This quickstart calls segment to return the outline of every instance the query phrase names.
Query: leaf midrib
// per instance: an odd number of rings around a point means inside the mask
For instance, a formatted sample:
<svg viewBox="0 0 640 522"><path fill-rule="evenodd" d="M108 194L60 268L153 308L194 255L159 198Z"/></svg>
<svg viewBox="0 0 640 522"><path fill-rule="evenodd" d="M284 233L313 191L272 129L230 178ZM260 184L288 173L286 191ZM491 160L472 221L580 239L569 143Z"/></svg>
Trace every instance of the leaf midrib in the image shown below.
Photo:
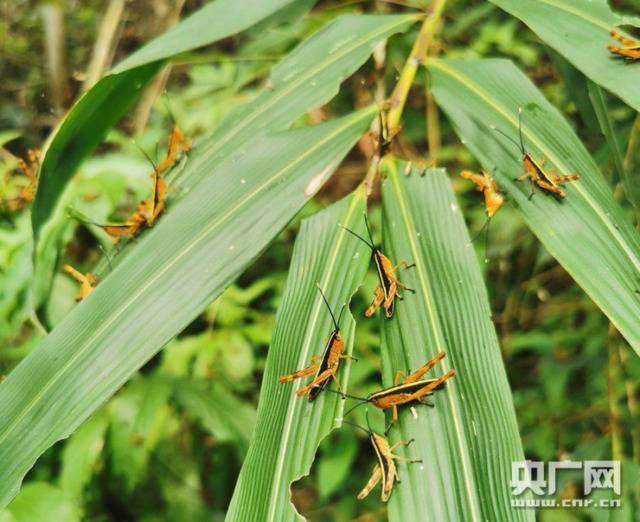
<svg viewBox="0 0 640 522"><path fill-rule="evenodd" d="M430 65L440 69L445 73L455 78L474 92L483 100L497 112L508 122L512 124L517 131L518 128L518 120L499 104L486 94L482 88L478 85L466 77L462 76L456 71L447 66L442 60L431 60ZM636 271L640 272L640 261L629 248L626 242L614 225L607 220L606 216L580 182L572 184L572 189L581 195L583 199L598 217L616 240L637 270ZM526 126L522 125L522 134L527 137L530 142L534 144L543 155L552 161L555 166L565 173L573 173L571 169L538 139L536 134L529 132Z"/></svg>
<svg viewBox="0 0 640 522"><path fill-rule="evenodd" d="M435 304L431 299L431 286L424 268L415 239L417 231L407 208L402 188L398 180L399 175L395 163L392 161L390 178L396 192L400 210L408 235L409 242L416 268L417 273L419 277L423 300L427 308L429 321L431 329L435 336L438 351L445 351L446 345L440 323L435 310ZM447 397L452 415L451 419L456 433L456 440L461 458L463 480L467 492L473 520L481 520L476 493L475 483L473 478L468 450L469 445L465 443L464 431L462 427L462 421L461 414L454 399L452 386L446 386L443 390ZM441 362L445 372L452 369L445 358Z"/></svg>
<svg viewBox="0 0 640 522"><path fill-rule="evenodd" d="M276 468L272 482L267 520L271 521L275 520L275 511L277 503L278 487L283 475L285 455L288 448L288 443L295 409L291 404L300 399L294 393L290 393L287 405L287 413L280 446L276 463ZM318 322L323 303L320 297L316 296L312 314L313 318L307 330L308 334L298 358L296 367L302 367L310 357L310 347ZM340 249L346 235L345 229L339 229L338 236L331 254L330 262L326 266L321 285L322 288L327 288L332 273L335 267ZM360 199L360 192L356 192L348 208L345 221L349 223ZM296 390L301 387L303 383L299 382Z"/></svg>
<svg viewBox="0 0 640 522"><path fill-rule="evenodd" d="M149 288L159 280L188 253L200 243L208 235L253 198L271 184L328 142L332 140L346 129L356 124L359 120L369 116L373 109L363 112L361 117L356 120L350 119L308 149L291 163L276 173L217 220L207 227L189 243L180 252L172 261L163 265L147 283L137 292L117 311L101 325L87 341L77 351L71 359L41 388L39 392L27 405L10 425L4 433L0 435L0 445L4 442L22 420L30 413L34 406L77 360L83 356L95 340L119 320L128 308Z"/></svg>

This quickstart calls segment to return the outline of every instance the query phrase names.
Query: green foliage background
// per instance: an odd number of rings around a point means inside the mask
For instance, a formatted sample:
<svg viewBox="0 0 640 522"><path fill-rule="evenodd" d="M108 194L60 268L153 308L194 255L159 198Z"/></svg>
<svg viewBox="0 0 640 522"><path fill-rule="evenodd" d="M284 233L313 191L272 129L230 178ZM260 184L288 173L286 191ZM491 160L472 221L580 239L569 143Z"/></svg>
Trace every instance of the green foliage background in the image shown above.
<svg viewBox="0 0 640 522"><path fill-rule="evenodd" d="M335 175L237 280L66 440L48 449L29 473L20 493L0 516L2 522L36 522L40 520L95 521L224 520L252 436L266 357L301 221L342 198L358 185L366 170L366 143L348 154ZM612 514L596 510L549 510L539 513L543 522L636 520L640 509L640 419L639 392L640 360L610 324L608 319L524 224L533 217L508 204L492 222L488 252L481 241L476 242L526 457L533 460L622 459L624 472L623 508ZM122 215L147 192L149 166L137 147L152 152L160 142L160 155L172 122L166 103L186 135L196 138L212 129L234 108L258 96L270 96L263 88L270 69L300 42L342 13L412 13L410 9L381 2L319 2L281 19L273 19L209 47L181 55L173 66L166 97L157 98L145 129L131 143L131 113L106 135L105 143L81 167L61 198L96 219ZM510 57L570 123L602 172L630 222L637 224L628 159L623 167L627 140L637 115L631 107L596 86L561 55L562 41L549 47L524 25L526 13L507 14L509 1L450 0L447 5L437 43L450 58ZM105 275L109 270L99 246L110 247L110 239L61 215L53 217L57 228L38 248L44 267L61 252L33 294L31 222L29 211L4 215L0 228L0 373L9 374L43 339L33 315L35 294L40 321L48 328L56 327L74 306L75 284L59 270L62 261ZM40 144L58 122L41 57L44 40L42 14L23 5L0 16L0 37L4 39L0 92L0 142L17 155ZM292 499L299 511L313 521L386 520L386 509L373 494L362 503L354 497L369 476L371 457L367 441L350 429L333 431L321 444L309 475L293 484ZM442 142L437 164L446 168L472 236L485 222L480 196L455 174L462 168L480 167L456 133L473 141L441 114L439 119ZM338 96L319 110L300 105L294 126L332 119L369 103L375 86L375 63L370 59L342 84ZM103 8L101 2L84 1L65 12L67 71L82 71L87 65ZM353 349L360 361L350 367L350 393L365 394L380 385L380 334L378 321L359 321ZM437 65L430 76L420 69L402 118L401 144L406 154L426 155L425 87L433 82L435 98L439 98ZM128 5L115 63L163 29L149 1ZM389 40L384 70L380 74L390 92L418 33L417 25ZM377 282L371 270L352 301L352 316L360 318ZM572 498L581 487L579 475L561 474L557 498ZM0 160L0 177L15 168L15 157L3 150ZM372 210L376 236L380 237L380 194L374 192ZM79 82L69 73L64 110L78 93ZM620 12L639 14L636 1L611 2ZM258 125L286 127L290 122L267 117ZM185 13L197 10L201 2L186 2ZM178 172L178 187L186 183Z"/></svg>

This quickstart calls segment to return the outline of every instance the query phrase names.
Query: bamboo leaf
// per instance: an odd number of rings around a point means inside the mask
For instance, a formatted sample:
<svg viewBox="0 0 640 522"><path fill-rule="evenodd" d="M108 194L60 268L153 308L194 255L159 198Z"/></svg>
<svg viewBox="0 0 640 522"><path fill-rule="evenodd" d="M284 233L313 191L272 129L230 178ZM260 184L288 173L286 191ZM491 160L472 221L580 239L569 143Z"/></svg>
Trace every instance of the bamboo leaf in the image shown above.
<svg viewBox="0 0 640 522"><path fill-rule="evenodd" d="M401 409L399 424L390 431L391 441L416 439L404 452L412 458L422 458L423 464L400 468L402 483L397 486L389 502L389 521L419 520L464 521L504 521L533 520L533 513L511 507L510 481L512 461L524 460L513 404L488 301L488 297L464 221L447 178L442 170L430 169L422 177L415 167L408 177L403 175L404 164L388 163L388 178L383 187L383 250L395 263L405 259L417 267L400 272L400 280L417 292L413 294L406 293L392 320L381 319L383 336L383 380L385 385L392 385L396 371L415 370L442 350L448 355L431 371L436 377L455 367L457 373L444 388L429 399L436 407L415 406L416 418L408 408Z"/></svg>
<svg viewBox="0 0 640 522"><path fill-rule="evenodd" d="M609 52L607 48L608 44L619 45L609 34L612 29L620 30L617 26L624 24L629 24L633 21L618 15L611 10L606 0L490 0L496 5L523 21L545 42L566 58L589 78L619 97L636 110L640 112L640 91L637 87L640 77L640 68L632 66Z"/></svg>
<svg viewBox="0 0 640 522"><path fill-rule="evenodd" d="M0 433L0 506L5 505L16 492L23 477L41 453L56 441L66 437L168 341L185 327L259 254L322 184L369 125L377 108L370 107L343 118L319 125L256 138L244 151L218 164L207 165L211 175L176 204L158 224L139 240L137 244L88 297L84 300L20 363L0 386L0 409L3 415Z"/></svg>
<svg viewBox="0 0 640 522"><path fill-rule="evenodd" d="M290 486L293 481L308 473L320 442L335 425L335 419L342 414L343 402L338 395L324 392L313 403L298 397L293 392L307 382L280 384L277 378L309 365L311 356L321 356L324 345L323 339L331 330L331 318L316 287L316 282L322 287L335 311L348 302L365 275L370 257L367 247L349 236L338 224L342 224L362 234L366 233L364 228L365 196L360 189L354 194L304 222L296 242L284 297L276 319L276 324L267 360L260 397L257 422L252 443L242 468L227 515L226 521L250 521L281 522L301 519L290 502ZM347 309L341 324L346 353L352 353L355 323ZM343 362L337 376L343 388L348 384L349 363Z"/></svg>
<svg viewBox="0 0 640 522"><path fill-rule="evenodd" d="M621 209L613 199L611 192L594 162L563 117L540 93L536 88L511 62L503 60L435 60L429 67L436 99L452 121L463 141L488 171L496 169L496 177L503 190L547 249L563 266L609 318L636 351L640 351L640 324L637 319L640 315L640 243L638 235ZM518 147L496 132L494 126L518 140L518 107L524 108L522 131L526 149L538 160L547 159L546 167L565 175L577 173L581 179L566 185L567 198L560 201L536 189L532 200L528 199L529 186L513 180L523 172Z"/></svg>
<svg viewBox="0 0 640 522"><path fill-rule="evenodd" d="M397 32L405 30L419 18L414 15L402 16L349 15L340 17L313 35L285 58L273 71L270 84L255 100L232 112L209 137L203 139L189 155L189 159L177 178L170 173L168 180L178 195L191 191L211 171L211 167L242 148L260 132L283 130L307 111L328 101L338 92L341 82L359 68L369 56L376 44ZM137 75L148 72L150 79L157 67L153 64L106 77L102 81L104 88L94 87L70 112L45 157L41 174L42 181L34 207L38 213L33 216L34 230L39 230L48 218L52 223L53 200L58 200L64 186L81 160L102 140L102 135L96 140L91 125L105 124L105 131L117 121L126 108L120 109L117 89L122 88L126 103L139 81ZM53 225L42 230L41 240L36 243L34 291L36 309L49 290L58 252L59 232ZM113 118L113 121L100 123L100 118ZM102 106L109 103L110 111L103 111ZM91 147L84 143L87 139L92 140ZM46 205L42 207L41 199L46 199Z"/></svg>
<svg viewBox="0 0 640 522"><path fill-rule="evenodd" d="M202 168L203 163L219 160L241 147L249 139L259 132L285 129L306 112L327 102L337 94L342 81L355 72L370 55L377 44L395 33L403 31L420 18L414 15L345 15L338 18L301 44L273 69L268 86L251 102L240 107L227 116L213 133L202 141L202 146L194 154L174 184L181 187L193 187L206 172Z"/></svg>
<svg viewBox="0 0 640 522"><path fill-rule="evenodd" d="M205 6L170 30L147 44L109 72L75 103L60 125L45 152L39 175L38 189L32 210L32 224L36 238L53 211L65 187L84 158L91 153L104 138L107 132L125 113L142 92L144 88L169 58L179 53L206 45L244 30L292 2L292 0L250 0L240 3L234 0L217 0Z"/></svg>

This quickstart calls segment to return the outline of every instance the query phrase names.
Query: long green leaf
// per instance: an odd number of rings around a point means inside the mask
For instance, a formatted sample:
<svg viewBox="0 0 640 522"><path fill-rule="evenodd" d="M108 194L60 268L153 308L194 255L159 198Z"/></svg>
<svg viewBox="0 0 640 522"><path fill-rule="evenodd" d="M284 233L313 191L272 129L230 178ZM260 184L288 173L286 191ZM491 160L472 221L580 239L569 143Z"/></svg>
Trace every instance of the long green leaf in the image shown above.
<svg viewBox="0 0 640 522"><path fill-rule="evenodd" d="M347 303L360 284L366 272L370 256L367 246L349 236L338 223L364 235L365 196L360 190L354 194L304 222L296 242L285 294L276 319L276 324L264 374L258 410L258 419L251 446L242 468L227 516L226 521L244 521L281 522L301 519L290 502L290 486L293 481L308 473L319 443L333 427L344 406L338 395L324 392L312 403L295 395L294 391L308 382L309 378L290 384L279 384L278 377L309 365L312 356L320 356L324 347L323 340L331 330L331 318L316 287L316 282L323 288L334 311L338 313L343 303ZM345 352L351 354L354 340L355 323L348 311L343 316L341 327L345 342ZM343 389L348 381L348 364L344 361L338 375Z"/></svg>
<svg viewBox="0 0 640 522"><path fill-rule="evenodd" d="M606 0L490 0L496 5L520 19L532 29L544 41L565 57L588 77L619 97L632 107L640 112L640 90L638 86L640 79L640 69L611 54L606 47L610 44L621 45L609 36L609 31L628 21L612 11Z"/></svg>
<svg viewBox="0 0 640 522"><path fill-rule="evenodd" d="M141 93L144 87L162 67L167 59L179 53L209 44L244 30L292 2L292 0L248 0L241 2L234 0L217 0L207 5L162 35L146 45L113 69L76 102L60 125L45 153L39 175L38 189L32 210L32 224L36 238L53 211L65 187L84 158L91 153L104 138L107 132L124 114Z"/></svg>
<svg viewBox="0 0 640 522"><path fill-rule="evenodd" d="M640 297L637 292L640 287L640 242L637 234L620 208L594 162L563 117L511 62L503 60L435 60L430 66L434 95L455 126L464 143L489 171L496 169L497 180L513 204L518 208L528 225L552 254L584 289L635 349L640 352ZM528 199L529 185L513 180L523 173L519 148L494 130L492 125L518 141L518 107L524 108L522 128L525 147L538 160L546 159L546 168L554 168L563 175L578 173L581 179L565 185L567 196L562 202L536 188L533 199Z"/></svg>
<svg viewBox="0 0 640 522"><path fill-rule="evenodd" d="M341 82L359 68L369 56L376 44L397 32L405 30L418 19L415 15L403 16L379 16L360 15L340 17L312 36L291 53L273 70L270 87L265 89L256 99L231 113L208 138L203 139L189 155L189 160L177 179L168 178L177 195L188 192L211 171L210 165L215 165L234 152L246 149L247 141L253 139L259 132L283 130L307 111L328 101L337 93ZM99 101L87 101L85 106L74 107L69 116L69 132L67 137L63 128L54 142L79 151L85 156L91 149L77 144L92 134L84 126L114 114L113 110L97 115L103 102L101 97ZM57 238L48 238L55 233L46 228L36 246L36 272L33 284L36 308L50 287L57 253ZM102 81L123 87L126 96L130 95L130 87L138 81L134 78L120 82L119 76L108 76ZM111 90L93 88L91 96L112 96ZM70 178L56 178L56 192ZM50 218L52 210L48 209L46 219ZM72 169L66 166L64 171L70 173ZM118 103L116 97L108 103ZM64 156L63 161L71 161L68 156Z"/></svg>
<svg viewBox="0 0 640 522"><path fill-rule="evenodd" d="M455 367L457 373L442 391L437 392L431 400L436 408L415 407L417 418L406 408L401 411L399 423L391 432L392 441L415 439L415 443L403 451L413 458L422 458L423 464L400 469L402 479L389 502L389 520L496 521L533 520L533 514L510 507L511 462L524 460L511 394L491 316L487 293L460 209L457 204L448 179L442 170L431 169L421 176L415 168L408 177L403 175L404 167L389 163L389 176L383 187L383 249L396 263L403 259L416 264L415 268L400 272L400 280L417 291L413 295L406 292L392 320L383 319L383 380L385 385L392 385L396 371L415 370L442 350L448 355L431 371L435 377Z"/></svg>
<svg viewBox="0 0 640 522"><path fill-rule="evenodd" d="M136 246L96 289L71 312L49 336L0 385L0 409L3 421L0 428L0 507L16 493L22 478L40 454L56 441L67 436L143 364L180 331L248 265L320 187L371 122L377 107L371 107L343 118L320 125L257 138L244 153L236 155L217 165L207 165L212 174L179 202Z"/></svg>
<svg viewBox="0 0 640 522"><path fill-rule="evenodd" d="M266 130L283 130L308 111L325 103L336 95L342 82L360 67L370 55L376 44L394 34L405 30L419 18L414 15L395 16L357 15L343 15L316 33L293 51L272 71L269 84L256 99L232 112L209 137L203 140L199 150L193 153L187 165L174 185L188 188L193 187L206 172L202 168L203 163L218 161L241 147L257 133Z"/></svg>

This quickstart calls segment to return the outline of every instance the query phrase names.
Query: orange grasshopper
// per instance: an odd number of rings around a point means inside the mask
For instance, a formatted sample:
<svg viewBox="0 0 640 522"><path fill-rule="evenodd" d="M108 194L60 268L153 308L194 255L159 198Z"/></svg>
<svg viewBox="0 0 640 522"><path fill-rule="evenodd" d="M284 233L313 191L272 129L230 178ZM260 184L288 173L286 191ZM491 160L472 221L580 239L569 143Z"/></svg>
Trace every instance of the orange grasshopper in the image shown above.
<svg viewBox="0 0 640 522"><path fill-rule="evenodd" d="M476 239L486 228L485 245L485 252L488 252L489 232L489 227L491 219L498 211L504 203L505 198L500 191L495 178L490 174L483 170L481 174L466 170L460 172L461 177L470 180L476 185L476 189L484 194L485 202L485 210L487 217L486 221L472 241Z"/></svg>
<svg viewBox="0 0 640 522"><path fill-rule="evenodd" d="M485 208L488 219L491 219L498 211L504 203L504 197L500 191L495 178L490 174L483 170L481 174L466 170L461 170L460 176L473 182L476 186L476 190L484 194L485 202Z"/></svg>
<svg viewBox="0 0 640 522"><path fill-rule="evenodd" d="M161 175L161 171L168 169L167 161L171 160L171 164L174 162L177 154L177 149L184 138L181 132L176 127L170 138L169 149L164 160L157 167L154 163L144 151L143 152L153 167L152 180L152 191L149 197L140 202L135 212L123 224L101 224L93 223L101 228L108 234L119 239L122 237L133 237L145 229L153 226L162 212L164 211L167 188L165 180ZM178 138L174 138L175 132L179 133Z"/></svg>
<svg viewBox="0 0 640 522"><path fill-rule="evenodd" d="M401 371L397 371L394 381L394 386L389 387L373 393L364 398L354 396L339 392L343 398L347 397L361 401L361 403L350 409L347 414L362 404L369 403L380 409L392 409L392 419L385 431L386 434L398 418L398 406L409 403L416 402L430 406L434 406L423 399L435 391L444 387L447 381L457 373L452 369L440 377L433 379L421 379L422 376L432 368L447 354L441 352L416 371L407 376ZM404 376L404 382L399 382Z"/></svg>
<svg viewBox="0 0 640 522"><path fill-rule="evenodd" d="M157 169L158 173L162 173L173 165L177 161L178 155L182 152L186 152L190 150L192 145L190 140L186 138L181 130L176 126L174 126L170 135L167 148L167 152L165 158L158 164Z"/></svg>
<svg viewBox="0 0 640 522"><path fill-rule="evenodd" d="M400 446L409 446L414 440L412 439L406 442L400 441L391 446L386 438L372 431L369 424L368 412L367 415L367 423L370 427L366 429L357 424L344 420L344 422L365 431L368 435L378 461L374 467L371 477L367 483L357 496L358 500L364 499L380 481L382 481L381 498L382 502L387 502L391 494L398 475L395 462L422 463L422 459L414 459L403 457L393 454L393 451Z"/></svg>
<svg viewBox="0 0 640 522"><path fill-rule="evenodd" d="M341 387L336 375L339 367L340 360L347 359L355 360L352 356L343 354L344 346L344 341L340 333L339 325L342 313L345 307L344 304L341 310L337 321L322 289L318 285L318 289L333 321L334 328L330 335L326 340L325 348L322 357L315 356L311 358L311 365L294 373L280 377L280 383L286 383L315 373L313 380L303 387L296 391L296 395L301 396L308 394L308 399L311 403L325 388L331 378L334 380L339 390Z"/></svg>
<svg viewBox="0 0 640 522"><path fill-rule="evenodd" d="M91 273L83 274L68 264L65 264L62 269L80 284L80 288L78 293L75 297L76 301L80 301L90 294L93 290L97 282L97 277Z"/></svg>
<svg viewBox="0 0 640 522"><path fill-rule="evenodd" d="M640 60L640 41L627 37L616 31L610 31L610 36L623 44L623 47L612 45L608 45L607 48L610 52L632 62Z"/></svg>
<svg viewBox="0 0 640 522"><path fill-rule="evenodd" d="M375 263L380 286L377 287L374 293L374 300L365 312L365 317L371 317L382 304L386 318L390 318L394 315L395 301L396 297L402 301L403 297L398 290L401 288L412 293L416 293L414 289L409 288L398 280L395 273L402 268L410 268L415 267L415 263L410 265L405 261L400 261L395 267L390 259L385 256L378 247L374 244L367 216L365 213L364 217L367 230L369 237L368 241L355 232L341 225L340 226L366 244L372 250L372 258Z"/></svg>
<svg viewBox="0 0 640 522"><path fill-rule="evenodd" d="M10 199L6 200L7 209L13 212L21 209L33 201L37 184L37 173L39 165L39 159L40 151L37 149L29 149L27 152L27 161L21 158L17 158L18 166L22 174L27 180L27 184L21 187L18 195Z"/></svg>
<svg viewBox="0 0 640 522"><path fill-rule="evenodd" d="M543 190L552 194L558 198L563 199L566 195L565 191L559 185L579 179L579 176L575 174L567 175L559 175L553 174L551 170L547 171L543 168L545 160L536 161L530 153L526 152L523 142L522 129L522 108L519 108L519 143L498 128L491 127L508 139L518 147L522 154L521 160L523 165L524 175L517 178L517 181L522 181L528 179L531 181L531 190L528 199L532 199L534 192L534 187L537 186Z"/></svg>

